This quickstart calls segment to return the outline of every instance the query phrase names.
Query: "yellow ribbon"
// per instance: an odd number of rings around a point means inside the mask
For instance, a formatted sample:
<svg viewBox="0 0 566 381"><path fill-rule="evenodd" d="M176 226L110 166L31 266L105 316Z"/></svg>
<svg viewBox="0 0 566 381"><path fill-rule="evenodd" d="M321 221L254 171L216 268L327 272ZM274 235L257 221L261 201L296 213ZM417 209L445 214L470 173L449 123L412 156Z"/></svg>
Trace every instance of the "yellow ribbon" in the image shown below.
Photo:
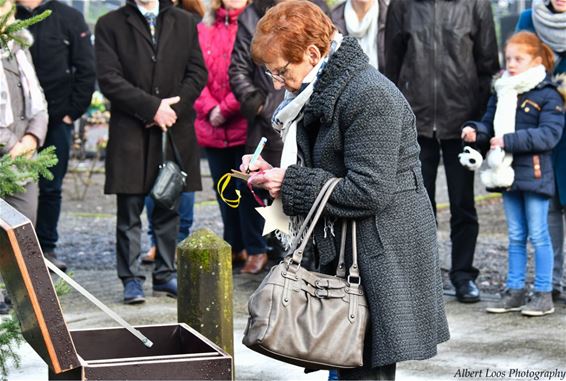
<svg viewBox="0 0 566 381"><path fill-rule="evenodd" d="M219 180L217 184L217 191L222 201L226 203L229 207L234 208L238 208L240 201L241 197L241 193L237 188L235 191L237 198L235 199L228 199L224 196L224 192L230 182L232 175L229 173L224 174Z"/></svg>

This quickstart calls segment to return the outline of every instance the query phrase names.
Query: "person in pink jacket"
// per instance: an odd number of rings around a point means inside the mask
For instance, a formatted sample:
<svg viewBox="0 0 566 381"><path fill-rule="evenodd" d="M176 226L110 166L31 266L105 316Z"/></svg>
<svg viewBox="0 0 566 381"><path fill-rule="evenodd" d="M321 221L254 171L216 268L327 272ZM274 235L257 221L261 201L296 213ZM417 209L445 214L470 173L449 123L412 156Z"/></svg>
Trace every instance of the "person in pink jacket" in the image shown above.
<svg viewBox="0 0 566 381"><path fill-rule="evenodd" d="M240 105L230 88L228 73L232 51L238 27L237 19L247 4L247 0L212 0L208 11L203 20L198 26L199 41L209 75L208 83L195 103L196 114L195 129L199 145L205 148L215 188L222 175L238 168L243 155L246 141L247 122L240 112ZM227 194L234 194L235 186L240 187L243 195L240 206L235 209L228 207L217 194L224 225L224 240L232 245L233 261L247 261L241 271L254 274L263 270L267 263L267 245L262 236L250 228L250 220L263 218L254 210L253 198L242 181L235 185L233 181L225 192Z"/></svg>

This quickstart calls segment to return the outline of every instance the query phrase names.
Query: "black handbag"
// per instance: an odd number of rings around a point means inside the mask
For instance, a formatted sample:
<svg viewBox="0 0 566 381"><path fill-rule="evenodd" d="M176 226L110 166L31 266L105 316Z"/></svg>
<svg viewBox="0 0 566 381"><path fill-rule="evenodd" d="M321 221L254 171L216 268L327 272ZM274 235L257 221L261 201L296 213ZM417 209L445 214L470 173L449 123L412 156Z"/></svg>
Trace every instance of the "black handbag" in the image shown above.
<svg viewBox="0 0 566 381"><path fill-rule="evenodd" d="M180 155L174 142L169 129L162 133L162 152L163 162L159 167L159 172L155 182L150 192L150 196L154 199L154 201L163 207L172 210L177 209L181 194L186 183L186 178L187 174L180 168L181 162ZM174 161L165 160L165 154L168 139L170 141L174 156Z"/></svg>

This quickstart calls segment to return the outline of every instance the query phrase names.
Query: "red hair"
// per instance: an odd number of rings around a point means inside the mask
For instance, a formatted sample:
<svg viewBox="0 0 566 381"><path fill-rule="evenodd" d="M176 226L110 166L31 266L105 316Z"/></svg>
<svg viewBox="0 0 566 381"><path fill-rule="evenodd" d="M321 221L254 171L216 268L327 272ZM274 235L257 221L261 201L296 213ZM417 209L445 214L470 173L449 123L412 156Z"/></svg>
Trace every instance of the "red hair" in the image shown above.
<svg viewBox="0 0 566 381"><path fill-rule="evenodd" d="M550 47L543 43L533 32L522 31L514 34L506 41L506 47L510 44L522 45L528 54L534 57L542 57L542 63L549 73L553 71L554 65L554 54Z"/></svg>
<svg viewBox="0 0 566 381"><path fill-rule="evenodd" d="M323 56L328 52L335 29L334 25L330 19L318 6L307 0L289 0L280 3L268 10L257 25L256 33L252 41L251 50L253 59L259 64L265 64L276 57L280 56L292 63L299 63L303 61L306 48L310 45L315 45Z"/></svg>

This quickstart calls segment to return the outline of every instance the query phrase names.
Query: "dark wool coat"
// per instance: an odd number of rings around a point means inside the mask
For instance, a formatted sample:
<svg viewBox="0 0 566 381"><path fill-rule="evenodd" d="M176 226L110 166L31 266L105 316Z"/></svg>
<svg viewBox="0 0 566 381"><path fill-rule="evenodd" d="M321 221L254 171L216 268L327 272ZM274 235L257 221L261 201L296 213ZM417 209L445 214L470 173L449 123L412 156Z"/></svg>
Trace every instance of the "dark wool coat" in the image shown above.
<svg viewBox="0 0 566 381"><path fill-rule="evenodd" d="M512 167L515 173L515 177L509 191L527 191L537 193L549 197L553 196L555 191L555 182L552 158L552 150L559 142L562 135L565 122L563 100L548 76L547 78L530 91L520 94L518 98L515 122L515 132L503 135L505 151L513 154ZM480 122L468 122L464 125L469 125L477 130L477 145L486 151L489 147L489 141L494 135L494 127L493 123L497 106L497 96L493 95L490 99L486 113ZM539 170L535 171L535 165Z"/></svg>
<svg viewBox="0 0 566 381"><path fill-rule="evenodd" d="M152 45L148 24L132 0L122 7L100 18L95 29L95 47L98 79L101 90L111 103L111 116L106 161L106 174L105 193L145 194L149 192L155 180L162 157L161 147L162 133L158 127L149 127L162 99L180 95L181 101L173 106L178 118L171 131L182 160L181 167L188 174L186 191L201 190L199 152L193 125L195 115L193 105L207 81L207 74L198 40L195 20L192 15L171 5L170 0L160 0L160 9L157 21L157 47ZM173 160L170 146L166 158Z"/></svg>
<svg viewBox="0 0 566 381"><path fill-rule="evenodd" d="M449 339L449 333L445 313L439 265L435 219L422 179L414 116L409 105L395 86L371 66L355 39L346 37L321 74L297 132L298 153L304 158L305 167L295 165L288 167L282 185L282 199L285 213L290 216L306 215L323 184L331 177L343 178L333 192L326 210L326 220L335 218L334 225L340 227L340 219L357 219L358 254L363 286L369 303L371 319L370 335L366 348L371 355L371 366L375 367L402 361L430 358L437 353L437 344ZM341 230L335 227L336 237L324 233L324 223L320 222L315 229L314 237L322 268L334 271Z"/></svg>

